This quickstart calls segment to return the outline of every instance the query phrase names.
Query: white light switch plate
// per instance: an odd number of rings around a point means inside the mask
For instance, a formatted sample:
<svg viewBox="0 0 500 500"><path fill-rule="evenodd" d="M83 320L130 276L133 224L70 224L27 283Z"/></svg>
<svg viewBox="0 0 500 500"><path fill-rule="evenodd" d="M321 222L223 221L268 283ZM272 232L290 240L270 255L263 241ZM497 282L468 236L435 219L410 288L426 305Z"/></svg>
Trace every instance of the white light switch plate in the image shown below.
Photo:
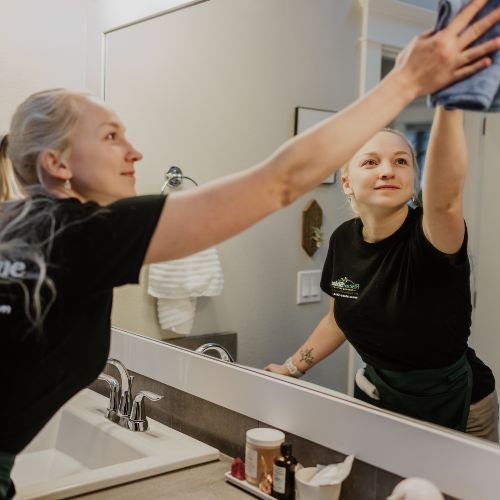
<svg viewBox="0 0 500 500"><path fill-rule="evenodd" d="M320 288L321 270L313 270L311 271L299 271L297 278L297 304L317 302L321 302L321 290Z"/></svg>

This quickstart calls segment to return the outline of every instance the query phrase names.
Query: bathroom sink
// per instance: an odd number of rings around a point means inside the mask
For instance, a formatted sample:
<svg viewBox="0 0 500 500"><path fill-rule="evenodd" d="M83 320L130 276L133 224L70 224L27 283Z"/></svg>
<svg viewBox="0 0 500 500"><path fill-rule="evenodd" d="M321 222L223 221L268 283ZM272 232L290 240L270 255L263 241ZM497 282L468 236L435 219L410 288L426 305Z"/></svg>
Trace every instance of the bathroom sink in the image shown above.
<svg viewBox="0 0 500 500"><path fill-rule="evenodd" d="M69 401L48 423L41 432L16 459L12 474L17 491L16 500L27 499L60 499L214 460L219 458L218 450L155 421L149 418L149 429L145 432L132 432L111 422L103 416L109 399L86 388Z"/></svg>

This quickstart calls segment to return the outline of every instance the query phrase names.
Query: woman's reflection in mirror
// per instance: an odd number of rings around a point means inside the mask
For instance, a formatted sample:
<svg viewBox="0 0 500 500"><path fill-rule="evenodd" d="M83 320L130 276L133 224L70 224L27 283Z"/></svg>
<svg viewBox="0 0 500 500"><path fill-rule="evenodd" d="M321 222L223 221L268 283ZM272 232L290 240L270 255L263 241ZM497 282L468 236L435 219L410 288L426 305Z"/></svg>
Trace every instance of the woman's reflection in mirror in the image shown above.
<svg viewBox="0 0 500 500"><path fill-rule="evenodd" d="M388 129L379 132L360 149L342 169L343 189L356 216L336 229L332 235L321 281L322 290L332 297L330 310L303 345L282 365L270 364L268 370L292 376L303 373L334 351L347 339L360 355L367 366L355 375L355 397L377 406L498 442L498 405L493 374L467 345L471 322L470 268L467 252L467 231L463 216L463 190L467 160L462 111L438 108L432 126L423 179L422 207L409 208L409 200L414 204L419 188L418 166L412 146L401 133Z"/></svg>

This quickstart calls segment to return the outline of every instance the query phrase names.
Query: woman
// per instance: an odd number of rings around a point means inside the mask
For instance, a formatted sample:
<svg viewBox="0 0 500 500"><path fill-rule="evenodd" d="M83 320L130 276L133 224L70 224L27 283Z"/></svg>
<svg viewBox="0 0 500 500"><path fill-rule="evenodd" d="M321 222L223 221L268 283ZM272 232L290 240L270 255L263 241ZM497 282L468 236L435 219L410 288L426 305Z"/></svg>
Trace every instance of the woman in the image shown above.
<svg viewBox="0 0 500 500"><path fill-rule="evenodd" d="M332 235L321 281L321 288L333 298L330 310L300 349L282 365L268 365L267 370L297 377L338 348L347 338L368 366L356 374L355 396L380 407L498 441L498 405L492 372L467 345L471 320L470 271L467 250L467 235L463 215L463 188L466 169L466 153L461 110L447 111L437 108L430 138L423 184L423 208L411 209L407 203L418 193L418 168L412 147L400 133L386 129L378 133L359 150L342 170L343 189L358 217L341 225Z"/></svg>
<svg viewBox="0 0 500 500"><path fill-rule="evenodd" d="M473 73L491 63L485 55L500 48L498 39L468 49L473 40L500 19L498 11L466 28L485 0L475 0L442 32L417 37L399 59L395 69L374 90L342 112L302 136L297 136L257 166L193 190L169 196L135 196L134 177L135 163L142 155L128 142L122 122L107 106L86 94L57 90L36 93L20 105L13 116L9 134L0 142L0 192L5 200L0 208L0 386L3 397L16 414L3 413L0 429L0 498L11 498L15 491L9 475L16 454L23 449L64 402L95 379L104 366L108 352L113 287L136 282L142 264L179 258L211 246L235 235L310 190L345 162L370 136L396 116L411 100ZM15 200L10 169L23 196Z"/></svg>

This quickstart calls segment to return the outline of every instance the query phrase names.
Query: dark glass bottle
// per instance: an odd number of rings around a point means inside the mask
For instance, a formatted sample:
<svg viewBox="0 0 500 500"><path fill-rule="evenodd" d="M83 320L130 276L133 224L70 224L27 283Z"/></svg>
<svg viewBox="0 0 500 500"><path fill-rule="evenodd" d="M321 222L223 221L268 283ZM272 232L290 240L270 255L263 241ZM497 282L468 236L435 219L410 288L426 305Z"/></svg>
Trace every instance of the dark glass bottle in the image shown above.
<svg viewBox="0 0 500 500"><path fill-rule="evenodd" d="M282 443L280 449L280 455L275 458L273 467L272 496L273 497L280 500L295 500L295 469L298 461L292 455L292 445L288 443Z"/></svg>

